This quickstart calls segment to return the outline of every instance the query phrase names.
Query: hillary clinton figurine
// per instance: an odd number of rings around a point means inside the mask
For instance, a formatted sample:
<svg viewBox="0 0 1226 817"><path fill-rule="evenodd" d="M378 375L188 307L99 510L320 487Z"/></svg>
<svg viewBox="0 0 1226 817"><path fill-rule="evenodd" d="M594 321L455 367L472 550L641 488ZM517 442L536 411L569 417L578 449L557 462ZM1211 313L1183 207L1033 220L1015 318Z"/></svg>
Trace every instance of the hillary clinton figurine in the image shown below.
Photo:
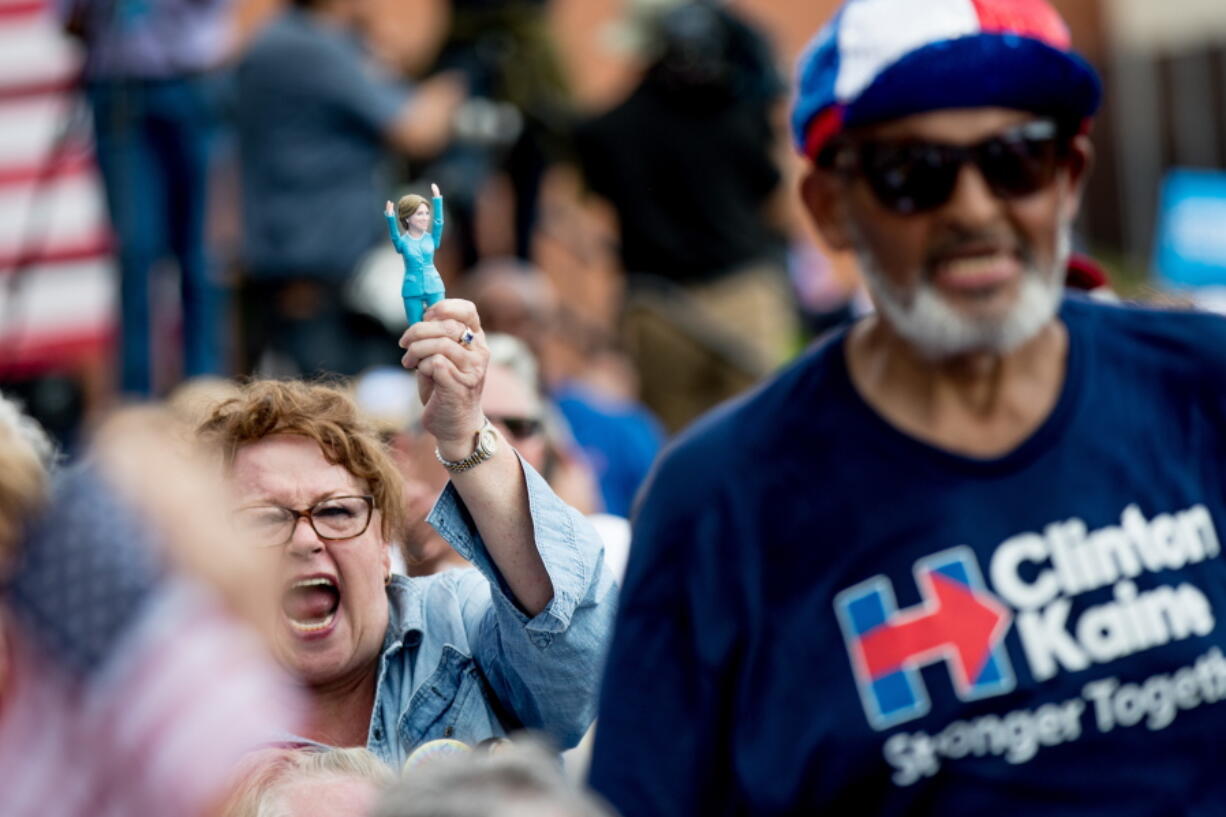
<svg viewBox="0 0 1226 817"><path fill-rule="evenodd" d="M408 325L421 320L425 310L445 297L444 285L434 262L434 254L441 241L443 228L443 200L437 185L431 184L433 201L429 202L422 196L413 193L402 197L394 208L391 200L386 203L385 214L392 242L404 261L404 274L402 293Z"/></svg>

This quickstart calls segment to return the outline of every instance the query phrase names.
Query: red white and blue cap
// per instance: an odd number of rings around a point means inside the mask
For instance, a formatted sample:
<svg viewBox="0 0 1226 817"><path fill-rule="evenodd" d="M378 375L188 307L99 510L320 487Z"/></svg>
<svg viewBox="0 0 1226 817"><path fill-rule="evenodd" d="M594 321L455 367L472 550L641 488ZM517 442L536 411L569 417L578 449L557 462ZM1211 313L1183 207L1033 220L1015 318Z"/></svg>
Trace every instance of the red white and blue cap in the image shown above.
<svg viewBox="0 0 1226 817"><path fill-rule="evenodd" d="M813 39L801 60L792 127L797 149L814 159L831 138L844 130L932 110L990 106L1032 111L1065 119L1087 120L1098 108L1102 90L1095 69L1072 49L1068 27L1047 0L846 0L835 16Z"/></svg>

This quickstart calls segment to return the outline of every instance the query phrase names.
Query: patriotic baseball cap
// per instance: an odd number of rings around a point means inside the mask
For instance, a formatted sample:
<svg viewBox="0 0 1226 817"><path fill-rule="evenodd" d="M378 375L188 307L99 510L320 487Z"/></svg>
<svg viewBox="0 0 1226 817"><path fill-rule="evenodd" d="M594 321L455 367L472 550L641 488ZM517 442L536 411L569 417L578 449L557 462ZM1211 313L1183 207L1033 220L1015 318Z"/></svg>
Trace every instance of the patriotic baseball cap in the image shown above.
<svg viewBox="0 0 1226 817"><path fill-rule="evenodd" d="M796 149L813 159L832 138L843 130L932 110L993 106L1032 111L1065 119L1084 120L1095 114L1101 98L1101 86L1094 68L1072 50L1069 30L1058 13L1046 0L846 0L832 20L817 34L802 56L792 124Z"/></svg>

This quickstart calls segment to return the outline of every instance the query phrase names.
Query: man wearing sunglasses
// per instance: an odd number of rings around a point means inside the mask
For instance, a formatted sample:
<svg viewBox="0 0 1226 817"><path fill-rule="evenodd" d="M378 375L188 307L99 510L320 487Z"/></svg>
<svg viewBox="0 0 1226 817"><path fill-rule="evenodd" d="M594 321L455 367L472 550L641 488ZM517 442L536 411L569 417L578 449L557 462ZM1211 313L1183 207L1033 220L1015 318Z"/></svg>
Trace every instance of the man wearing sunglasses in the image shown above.
<svg viewBox="0 0 1226 817"><path fill-rule="evenodd" d="M1044 0L847 0L803 58L793 117L795 143L811 164L801 192L809 214L830 247L855 252L878 312L819 343L772 383L702 421L664 456L639 510L600 713L592 771L593 784L626 815L825 814L1157 815L1221 813L1226 787L1215 758L1226 723L1226 375L1226 322L1209 315L1104 305L1063 292L1072 225L1093 155L1086 127L1101 97L1096 74L1069 46L1067 28Z"/></svg>

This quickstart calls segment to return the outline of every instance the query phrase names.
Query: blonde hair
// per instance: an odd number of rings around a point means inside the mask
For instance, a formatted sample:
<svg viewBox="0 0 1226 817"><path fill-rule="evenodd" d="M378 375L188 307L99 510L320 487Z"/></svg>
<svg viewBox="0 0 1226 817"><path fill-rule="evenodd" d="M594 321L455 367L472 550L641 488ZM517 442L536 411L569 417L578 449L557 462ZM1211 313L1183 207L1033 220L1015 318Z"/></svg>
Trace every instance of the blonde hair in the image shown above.
<svg viewBox="0 0 1226 817"><path fill-rule="evenodd" d="M15 403L0 394L0 557L15 545L25 524L46 502L48 490L48 470L54 457L54 446L38 424L22 412Z"/></svg>
<svg viewBox="0 0 1226 817"><path fill-rule="evenodd" d="M408 194L399 199L397 206L397 213L400 223L407 228L409 217L424 203L429 209L431 206L430 200L419 194Z"/></svg>
<svg viewBox="0 0 1226 817"><path fill-rule="evenodd" d="M441 757L405 771L401 779L386 791L372 813L372 817L519 817L530 814L565 815L569 817L614 817L614 813L589 792L568 782L554 756L539 743L519 741L490 752L479 752Z"/></svg>
<svg viewBox="0 0 1226 817"><path fill-rule="evenodd" d="M277 434L301 435L317 442L329 462L343 467L354 476L365 481L382 518L382 534L387 541L397 540L406 518L402 478L379 436L363 418L353 400L339 388L323 384L288 381L257 380L243 386L238 396L218 404L198 429L199 436L206 442L216 445L227 467L231 466L240 447Z"/></svg>
<svg viewBox="0 0 1226 817"><path fill-rule="evenodd" d="M221 812L222 817L279 817L284 813L283 792L305 780L348 778L366 780L381 788L390 785L395 778L391 770L367 749L359 747L324 749L301 747L271 747L250 753L240 763L236 771L236 782Z"/></svg>

